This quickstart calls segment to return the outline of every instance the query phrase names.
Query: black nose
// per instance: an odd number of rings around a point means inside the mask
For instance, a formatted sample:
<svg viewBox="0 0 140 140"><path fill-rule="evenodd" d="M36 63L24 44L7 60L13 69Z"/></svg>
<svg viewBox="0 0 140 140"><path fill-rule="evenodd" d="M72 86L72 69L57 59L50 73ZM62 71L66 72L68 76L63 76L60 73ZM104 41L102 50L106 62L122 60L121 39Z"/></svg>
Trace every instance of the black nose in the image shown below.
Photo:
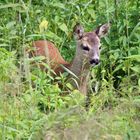
<svg viewBox="0 0 140 140"><path fill-rule="evenodd" d="M93 64L98 65L99 63L99 59L92 59L90 62L90 64Z"/></svg>

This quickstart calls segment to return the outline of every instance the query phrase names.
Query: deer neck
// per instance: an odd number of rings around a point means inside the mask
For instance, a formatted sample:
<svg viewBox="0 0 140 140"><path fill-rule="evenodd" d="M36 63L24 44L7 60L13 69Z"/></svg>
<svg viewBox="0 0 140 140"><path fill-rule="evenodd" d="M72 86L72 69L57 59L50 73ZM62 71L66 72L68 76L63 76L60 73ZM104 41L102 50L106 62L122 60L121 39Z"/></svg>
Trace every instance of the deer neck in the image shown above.
<svg viewBox="0 0 140 140"><path fill-rule="evenodd" d="M88 82L90 74L90 70L89 65L87 65L81 56L78 51L77 51L75 56L71 64L70 70L77 76L76 80L78 84L78 87L77 85L73 80L71 83L74 87L78 88L81 93L83 93L83 95L87 95L88 86Z"/></svg>
<svg viewBox="0 0 140 140"><path fill-rule="evenodd" d="M71 64L70 69L75 75L79 78L85 74L86 72L86 75L88 71L89 72L90 67L88 63L87 64L86 59L85 61L83 55L81 55L81 50L78 50L77 48L75 56Z"/></svg>

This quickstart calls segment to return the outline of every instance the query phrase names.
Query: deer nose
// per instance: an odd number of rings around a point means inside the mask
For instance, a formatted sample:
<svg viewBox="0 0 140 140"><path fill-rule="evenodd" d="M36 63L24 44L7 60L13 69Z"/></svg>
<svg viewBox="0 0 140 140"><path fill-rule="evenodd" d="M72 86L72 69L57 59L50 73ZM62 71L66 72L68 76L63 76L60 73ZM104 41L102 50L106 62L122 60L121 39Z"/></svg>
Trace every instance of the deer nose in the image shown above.
<svg viewBox="0 0 140 140"><path fill-rule="evenodd" d="M92 59L90 62L90 64L93 64L98 65L99 63L99 59Z"/></svg>

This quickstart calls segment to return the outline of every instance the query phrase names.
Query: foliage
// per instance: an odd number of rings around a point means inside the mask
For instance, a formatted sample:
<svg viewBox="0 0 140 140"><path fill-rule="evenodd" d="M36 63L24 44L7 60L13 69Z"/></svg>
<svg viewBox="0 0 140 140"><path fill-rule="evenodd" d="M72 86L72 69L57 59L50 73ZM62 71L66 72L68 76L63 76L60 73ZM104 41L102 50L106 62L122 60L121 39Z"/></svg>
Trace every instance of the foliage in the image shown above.
<svg viewBox="0 0 140 140"><path fill-rule="evenodd" d="M139 115L140 107L140 34L140 4L139 0L102 0L98 1L90 0L70 0L72 1L50 0L35 1L29 0L4 0L0 2L0 89L0 139L75 139L105 139L103 140L114 139L135 140L140 139L140 113ZM65 73L59 76L52 77L53 71L49 68L47 64L41 62L42 57L32 58L37 62L41 63L48 68L48 72L43 72L37 67L32 65L32 59L27 57L25 53L26 48L30 47L32 41L39 39L48 39L55 43L58 47L62 55L66 60L70 61L74 55L75 49L75 42L72 35L72 27L78 22L84 25L86 31L94 29L99 25L111 21L111 27L109 35L102 40L101 64L91 70L93 78L90 81L90 103L87 111L85 107L85 101L82 95L76 90L72 88L70 84L66 84L66 80L67 74ZM57 85L61 82L61 88Z"/></svg>

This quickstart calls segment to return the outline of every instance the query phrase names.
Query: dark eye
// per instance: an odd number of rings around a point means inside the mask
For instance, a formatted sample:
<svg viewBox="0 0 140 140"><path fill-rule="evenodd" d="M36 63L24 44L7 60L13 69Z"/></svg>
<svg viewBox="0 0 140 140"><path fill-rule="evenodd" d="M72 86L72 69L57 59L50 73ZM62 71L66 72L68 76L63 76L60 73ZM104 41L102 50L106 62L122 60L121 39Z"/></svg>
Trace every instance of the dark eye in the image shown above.
<svg viewBox="0 0 140 140"><path fill-rule="evenodd" d="M100 45L99 50L101 50L101 46Z"/></svg>
<svg viewBox="0 0 140 140"><path fill-rule="evenodd" d="M82 45L82 49L86 51L89 51L89 47L87 46Z"/></svg>

